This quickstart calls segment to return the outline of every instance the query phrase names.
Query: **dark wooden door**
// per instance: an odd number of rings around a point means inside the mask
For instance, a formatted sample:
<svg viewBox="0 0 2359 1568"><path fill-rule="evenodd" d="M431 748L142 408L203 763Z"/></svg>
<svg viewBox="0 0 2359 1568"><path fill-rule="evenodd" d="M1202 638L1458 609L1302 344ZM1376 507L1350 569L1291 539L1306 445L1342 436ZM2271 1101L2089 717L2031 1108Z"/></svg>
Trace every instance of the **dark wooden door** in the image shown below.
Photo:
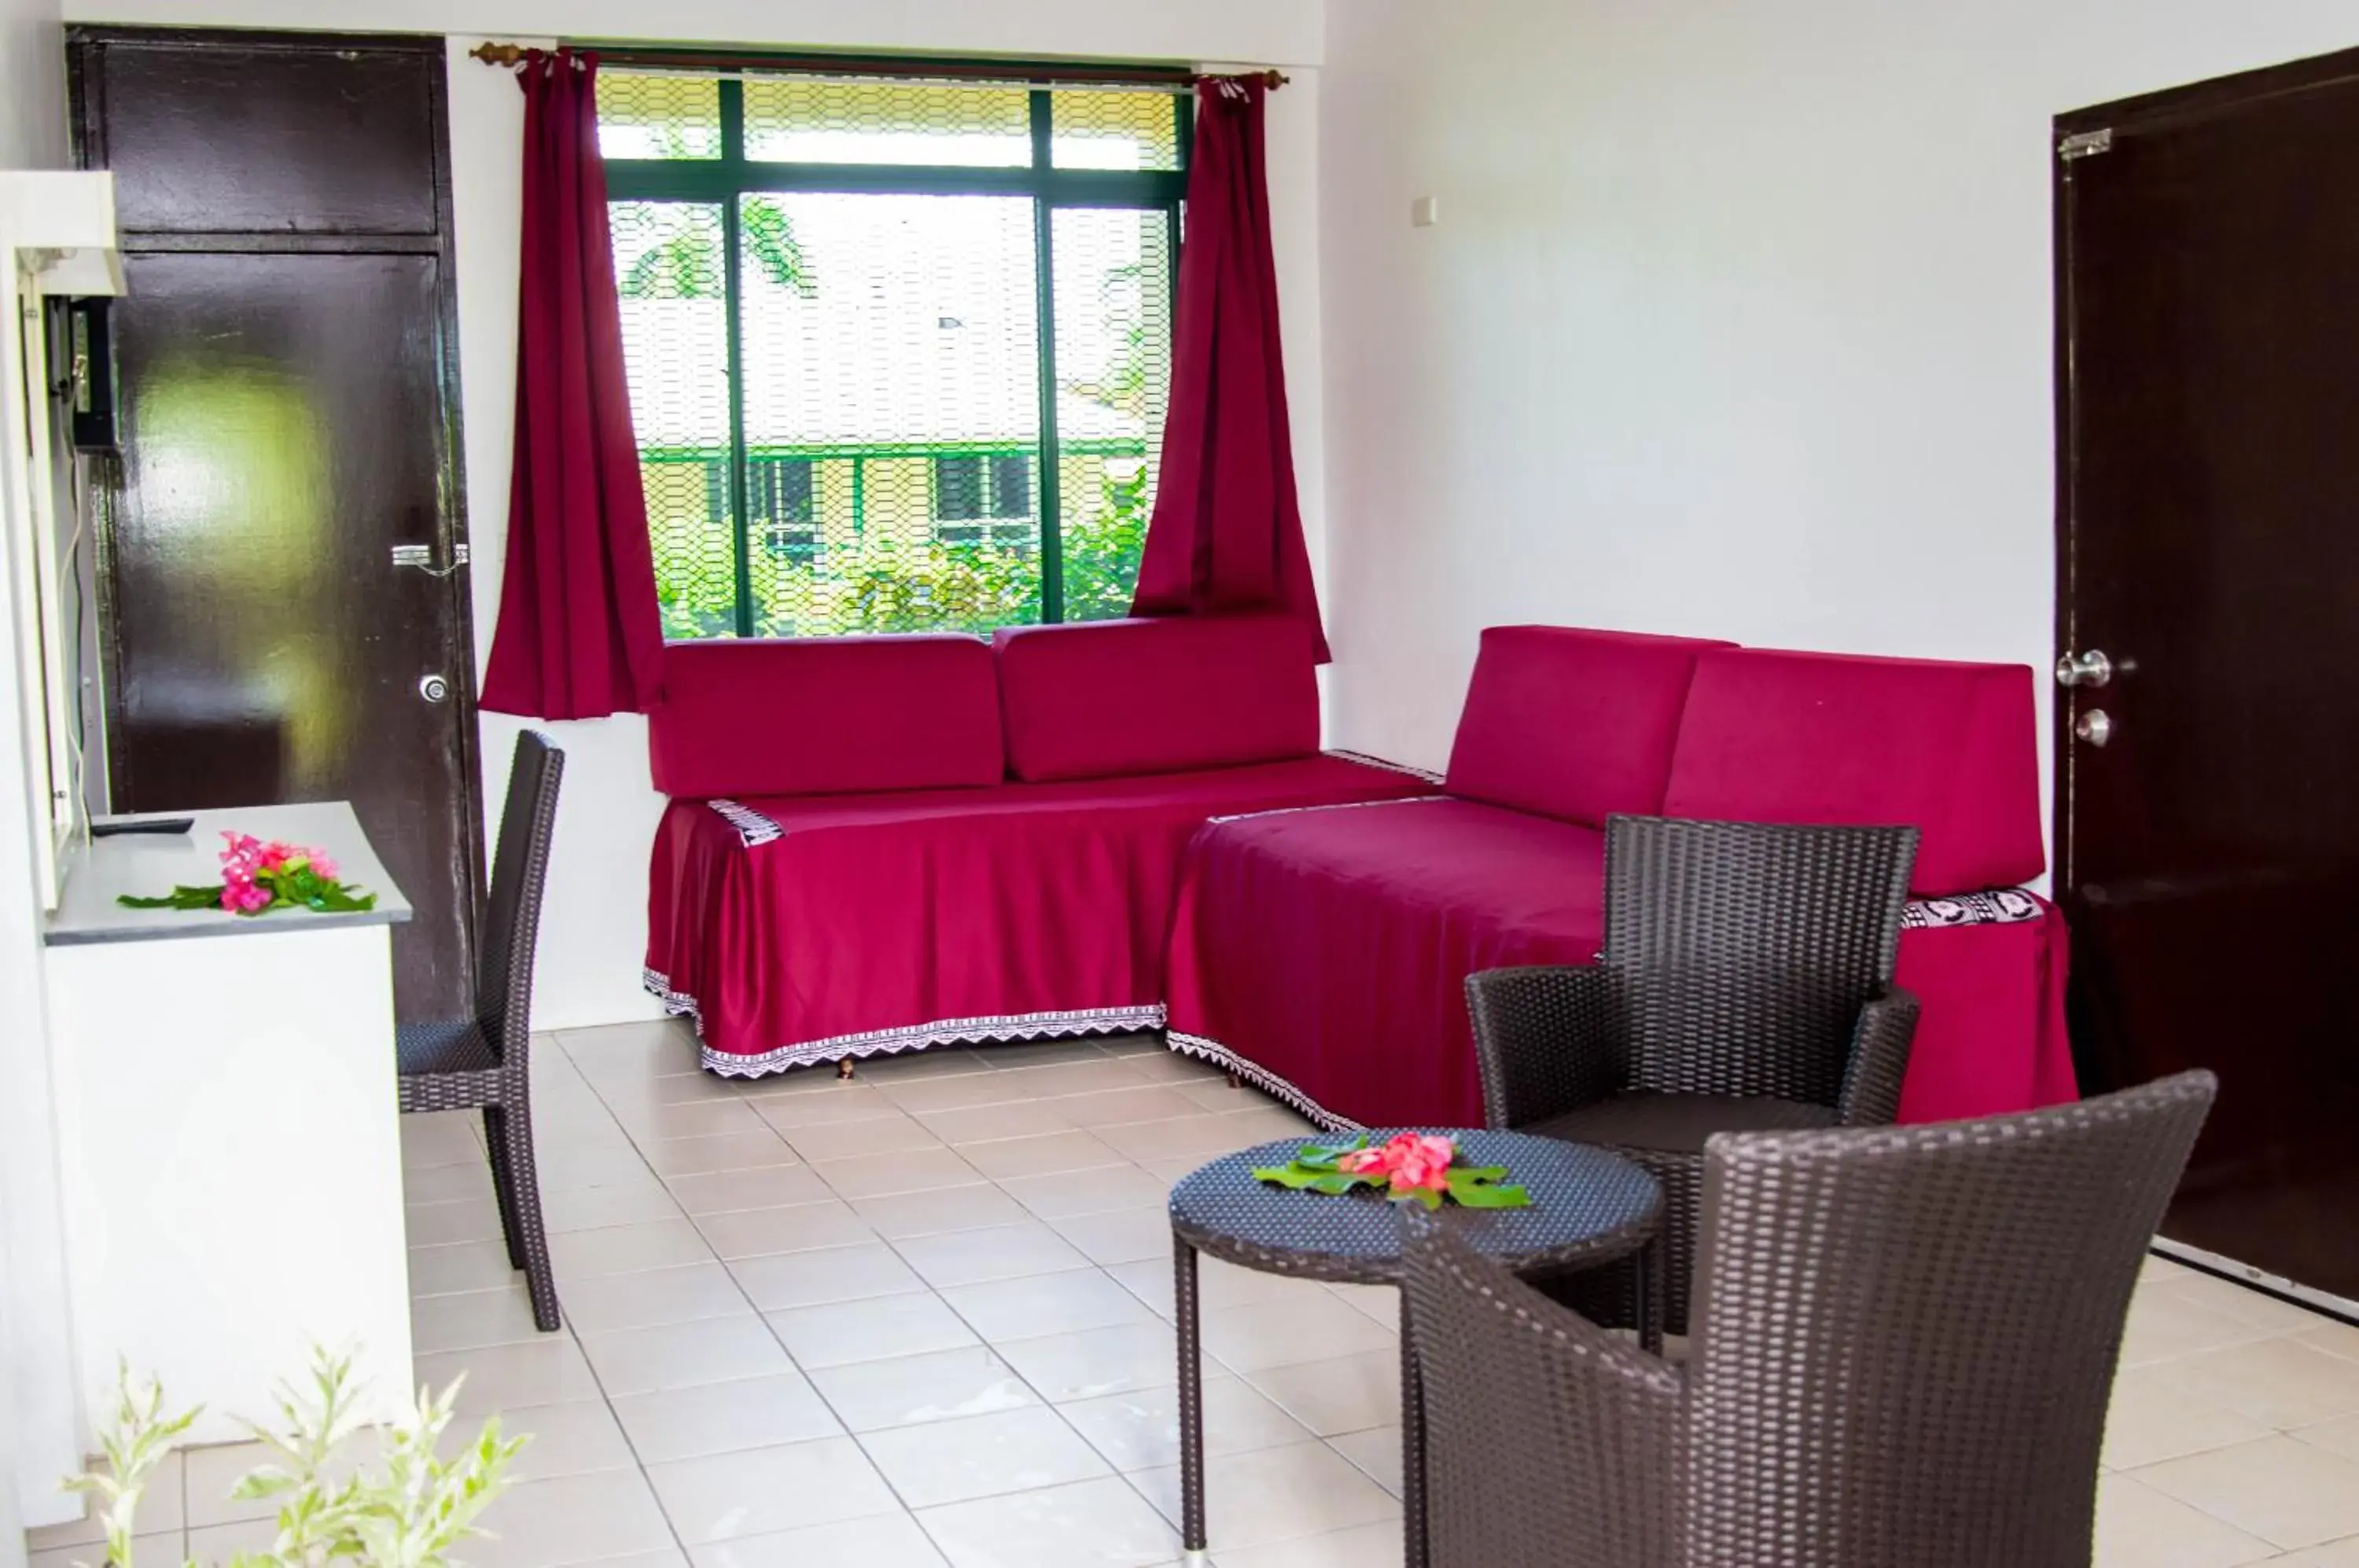
<svg viewBox="0 0 2359 1568"><path fill-rule="evenodd" d="M2106 1089L2195 1065L2220 1074L2221 1097L2166 1227L2168 1236L2312 1289L2359 1299L2359 51L2064 116L2059 123L2060 654L2104 654L2111 671L2061 669L2057 735L2060 888L2074 931L2073 1034L2086 1086Z"/></svg>
<svg viewBox="0 0 2359 1568"><path fill-rule="evenodd" d="M464 1010L478 877L471 638L462 573L440 575L462 540L440 43L90 31L72 43L76 104L84 162L114 169L130 293L114 309L121 448L106 511L103 611L110 802L122 811L212 807L349 798L418 917L395 933L397 1005L405 1018ZM396 547L424 547L419 566L396 567Z"/></svg>

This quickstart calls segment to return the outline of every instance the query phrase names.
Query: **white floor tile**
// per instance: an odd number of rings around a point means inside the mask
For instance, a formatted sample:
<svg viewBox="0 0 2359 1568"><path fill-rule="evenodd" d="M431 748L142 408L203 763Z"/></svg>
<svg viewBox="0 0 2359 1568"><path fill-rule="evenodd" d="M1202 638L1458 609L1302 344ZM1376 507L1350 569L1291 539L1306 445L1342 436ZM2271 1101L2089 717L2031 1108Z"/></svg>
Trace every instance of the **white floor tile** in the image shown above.
<svg viewBox="0 0 2359 1568"><path fill-rule="evenodd" d="M609 1398L709 1384L766 1377L793 1370L793 1362L765 1322L750 1314L582 1337L582 1351Z"/></svg>
<svg viewBox="0 0 2359 1568"><path fill-rule="evenodd" d="M560 1234L549 1237L550 1258L562 1288L579 1279L715 1261L713 1251L692 1222L677 1216L646 1223Z"/></svg>
<svg viewBox="0 0 2359 1568"><path fill-rule="evenodd" d="M564 1311L575 1330L583 1336L751 1313L753 1309L725 1267L714 1261L680 1267L591 1278L569 1283L563 1297Z"/></svg>
<svg viewBox="0 0 2359 1568"><path fill-rule="evenodd" d="M455 1407L462 1415L484 1415L515 1408L560 1403L601 1397L601 1389L581 1346L571 1334L538 1336L527 1342L452 1353L418 1355L414 1364L417 1380L439 1392L462 1377Z"/></svg>
<svg viewBox="0 0 2359 1568"><path fill-rule="evenodd" d="M641 1464L651 1465L841 1435L844 1430L806 1378L797 1371L765 1377L701 1385L615 1398L613 1407Z"/></svg>
<svg viewBox="0 0 2359 1568"><path fill-rule="evenodd" d="M895 1248L929 1285L938 1290L1081 1270L1103 1279L1090 1260L1039 1221L1027 1219L1009 1225L922 1236L894 1241Z"/></svg>
<svg viewBox="0 0 2359 1568"><path fill-rule="evenodd" d="M1120 1325L1054 1335L1000 1342L995 1347L1045 1399L1060 1403L1177 1383L1177 1344L1169 1327L1157 1323Z"/></svg>
<svg viewBox="0 0 2359 1568"><path fill-rule="evenodd" d="M945 1568L945 1561L916 1519L906 1514L893 1514L699 1546L690 1556L695 1568Z"/></svg>
<svg viewBox="0 0 2359 1568"><path fill-rule="evenodd" d="M522 1484L495 1501L482 1518L492 1537L468 1542L461 1553L473 1568L566 1568L637 1553L659 1553L675 1547L673 1535L645 1477L634 1470Z"/></svg>
<svg viewBox="0 0 2359 1568"><path fill-rule="evenodd" d="M972 1346L820 1368L810 1374L811 1382L845 1425L857 1434L894 1427L1003 1412L1039 1404L1038 1397L1006 1362L986 1347Z"/></svg>
<svg viewBox="0 0 2359 1568"><path fill-rule="evenodd" d="M1086 1266L1080 1269L942 1289L940 1295L984 1339L994 1343L1126 1324L1151 1324L1157 1321L1147 1308L1104 1272ZM970 1233L988 1236L992 1232Z"/></svg>
<svg viewBox="0 0 2359 1568"><path fill-rule="evenodd" d="M877 1240L876 1234L842 1202L833 1199L783 1207L740 1210L701 1216L694 1220L719 1258L727 1260L858 1245Z"/></svg>
<svg viewBox="0 0 2359 1568"><path fill-rule="evenodd" d="M799 1366L808 1370L890 1357L958 1348L980 1343L973 1333L940 1299L928 1293L796 1309L766 1314L772 1327Z"/></svg>
<svg viewBox="0 0 2359 1568"><path fill-rule="evenodd" d="M1205 1479L1208 1538L1215 1557L1228 1546L1246 1547L1299 1537L1314 1536L1399 1518L1399 1504L1393 1497L1326 1443L1311 1442L1283 1448L1263 1450L1207 1460ZM1135 1478L1145 1495L1169 1519L1176 1522L1180 1513L1180 1476L1175 1466L1143 1473Z"/></svg>
<svg viewBox="0 0 2359 1568"><path fill-rule="evenodd" d="M900 1511L900 1504L862 1450L850 1437L827 1439L649 1466L648 1474L664 1510L683 1541L690 1546Z"/></svg>
<svg viewBox="0 0 2359 1568"><path fill-rule="evenodd" d="M1105 1461L1050 1409L1037 1407L976 1417L883 1429L862 1435L860 1443L907 1507L919 1508L1073 1482L1113 1474Z"/></svg>
<svg viewBox="0 0 2359 1568"><path fill-rule="evenodd" d="M503 1436L531 1439L516 1460L512 1474L519 1481L539 1480L618 1470L636 1471L639 1462L616 1419L614 1410L603 1399L587 1399L562 1404L513 1409L501 1412ZM474 1439L478 1422L455 1422L442 1445L446 1454Z"/></svg>
<svg viewBox="0 0 2359 1568"><path fill-rule="evenodd" d="M954 1568L1144 1568L1175 1560L1179 1553L1178 1533L1125 1481L1111 1477L922 1510L917 1517Z"/></svg>
<svg viewBox="0 0 2359 1568"><path fill-rule="evenodd" d="M2284 1551L2313 1546L2359 1533L2359 1465L2326 1451L2283 1437L2273 1437L2147 1466L2128 1474L2140 1484L2194 1507Z"/></svg>
<svg viewBox="0 0 2359 1568"><path fill-rule="evenodd" d="M777 1311L925 1291L926 1283L900 1255L881 1241L853 1246L771 1255L737 1260L727 1266L750 1300L762 1311Z"/></svg>
<svg viewBox="0 0 2359 1568"><path fill-rule="evenodd" d="M1176 1465L1180 1459L1177 1386L1136 1390L1060 1405L1060 1413L1119 1471L1135 1472ZM1205 1452L1210 1457L1301 1443L1312 1435L1265 1396L1239 1379L1213 1376L1203 1384Z"/></svg>

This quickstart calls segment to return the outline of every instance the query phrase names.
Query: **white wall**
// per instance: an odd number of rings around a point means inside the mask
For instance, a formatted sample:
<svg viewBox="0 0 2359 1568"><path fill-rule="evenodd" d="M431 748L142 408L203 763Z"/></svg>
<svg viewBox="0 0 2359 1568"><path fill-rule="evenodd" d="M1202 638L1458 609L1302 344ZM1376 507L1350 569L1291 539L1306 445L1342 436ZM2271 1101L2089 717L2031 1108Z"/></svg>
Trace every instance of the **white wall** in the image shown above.
<svg viewBox="0 0 2359 1568"><path fill-rule="evenodd" d="M1429 764L1443 758L1481 626L1526 619L1725 636L1747 642L2045 664L2052 656L2049 120L2056 112L2359 43L2359 12L2333 0L1991 0L1947 7L1858 0L1679 0L1646 7L1610 0L1342 0L1331 6L1321 140L1332 614L1337 628L1336 724L1343 743ZM1411 229L1410 201L1439 197L1440 226Z"/></svg>
<svg viewBox="0 0 2359 1568"><path fill-rule="evenodd" d="M49 1128L45 1026L41 1003L31 833L35 820L24 758L30 731L16 701L16 637L0 627L0 1568L23 1568L23 1525L55 1518L58 1503L48 1484L71 1454L71 1404L58 1410L55 1372L69 1359L58 1237L53 1145ZM0 169L60 167L65 152L62 45L57 0L0 0ZM0 604L15 614L5 571L0 571ZM12 515L13 498L0 494L0 518Z"/></svg>

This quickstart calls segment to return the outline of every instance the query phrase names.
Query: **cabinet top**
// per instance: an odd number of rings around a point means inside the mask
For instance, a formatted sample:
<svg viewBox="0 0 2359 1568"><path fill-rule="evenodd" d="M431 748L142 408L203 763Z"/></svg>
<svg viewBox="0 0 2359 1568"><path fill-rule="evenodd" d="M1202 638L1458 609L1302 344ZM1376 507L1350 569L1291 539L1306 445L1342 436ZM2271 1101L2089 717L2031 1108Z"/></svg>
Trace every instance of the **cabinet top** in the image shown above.
<svg viewBox="0 0 2359 1568"><path fill-rule="evenodd" d="M44 942L50 946L203 937L265 935L288 931L402 923L412 919L412 908L393 882L347 801L333 801L103 818L101 823L192 817L192 827L183 834L135 833L78 841L64 854L63 896L44 927ZM377 895L375 909L357 913L321 913L290 909L249 918L222 911L132 909L117 903L118 895L158 898L178 886L218 885L223 833L233 832L317 849L333 859L345 885Z"/></svg>

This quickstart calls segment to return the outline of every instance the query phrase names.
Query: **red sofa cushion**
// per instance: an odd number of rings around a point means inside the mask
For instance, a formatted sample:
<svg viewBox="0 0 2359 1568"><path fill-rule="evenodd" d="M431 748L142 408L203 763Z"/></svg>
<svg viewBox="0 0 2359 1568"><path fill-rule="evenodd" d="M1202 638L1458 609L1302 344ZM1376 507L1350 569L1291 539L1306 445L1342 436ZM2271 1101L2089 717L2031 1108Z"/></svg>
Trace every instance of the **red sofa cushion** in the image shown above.
<svg viewBox="0 0 2359 1568"><path fill-rule="evenodd" d="M1313 755L1320 745L1319 701L1310 631L1302 621L1280 614L1175 617L1004 628L995 637L1009 770L1018 779L1038 782L1176 771L1275 761Z"/></svg>
<svg viewBox="0 0 2359 1568"><path fill-rule="evenodd" d="M1799 822L1911 823L1922 835L1911 884L1915 893L1940 894L2023 883L2043 871L2032 679L2029 668L1734 648L1701 653L1682 719L1663 811L1680 817Z"/></svg>
<svg viewBox="0 0 2359 1568"><path fill-rule="evenodd" d="M1698 654L1725 642L1541 626L1486 627L1453 746L1445 787L1453 795L1597 827L1614 811L1652 815L1661 808L1682 712Z"/></svg>
<svg viewBox="0 0 2359 1568"><path fill-rule="evenodd" d="M1004 779L1000 718L993 650L979 638L954 634L766 640L718 640L669 644L663 659L664 699L649 713L651 766L657 789L678 799L836 793L992 784Z"/></svg>

